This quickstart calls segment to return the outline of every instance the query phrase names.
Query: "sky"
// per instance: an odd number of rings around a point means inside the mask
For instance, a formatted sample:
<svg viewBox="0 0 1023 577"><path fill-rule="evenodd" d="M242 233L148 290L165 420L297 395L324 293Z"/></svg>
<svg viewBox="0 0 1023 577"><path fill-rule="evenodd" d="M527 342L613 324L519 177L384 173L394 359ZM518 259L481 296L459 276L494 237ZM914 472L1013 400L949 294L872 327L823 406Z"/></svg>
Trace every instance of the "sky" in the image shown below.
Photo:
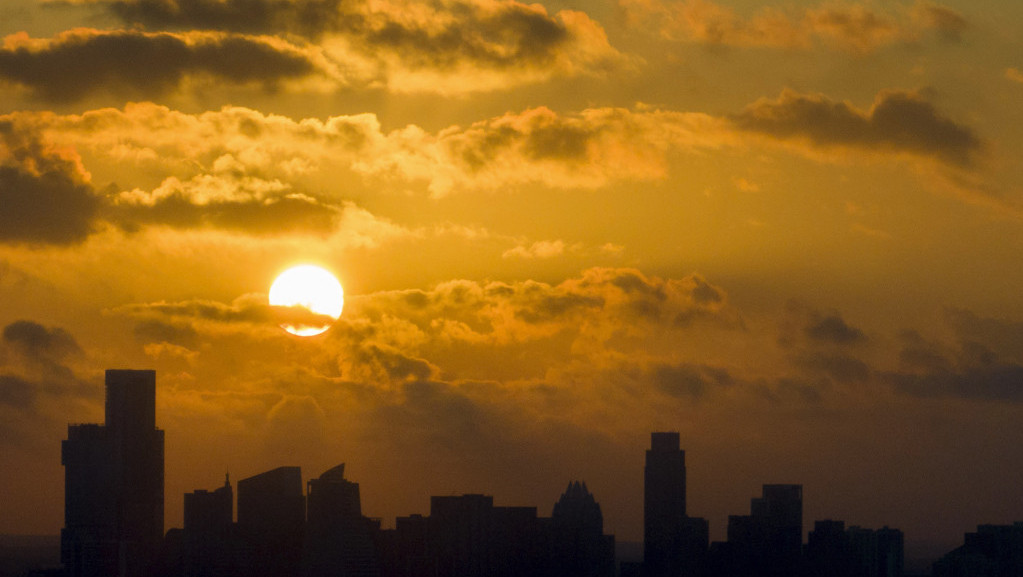
<svg viewBox="0 0 1023 577"><path fill-rule="evenodd" d="M1023 3L1005 0L785 0L554 0L528 4L505 0L6 0L0 7L0 490L0 533L55 534L64 523L60 445L69 423L102 422L104 368L156 369L158 426L166 431L167 527L181 526L183 494L286 465L299 465L308 479L341 462L361 488L364 513L385 519L429 511L429 495L494 494L497 505L531 505L544 516L570 481L584 480L602 506L606 531L625 541L642 539L642 465L651 431L679 431L687 454L689 514L709 519L712 539L723 539L728 514L744 514L764 483L802 483L805 529L819 518L903 529L908 542L956 543L978 524L1023 520L1023 160ZM266 295L277 274L300 262L329 268L345 286L345 312L326 334L302 338L283 331Z"/></svg>

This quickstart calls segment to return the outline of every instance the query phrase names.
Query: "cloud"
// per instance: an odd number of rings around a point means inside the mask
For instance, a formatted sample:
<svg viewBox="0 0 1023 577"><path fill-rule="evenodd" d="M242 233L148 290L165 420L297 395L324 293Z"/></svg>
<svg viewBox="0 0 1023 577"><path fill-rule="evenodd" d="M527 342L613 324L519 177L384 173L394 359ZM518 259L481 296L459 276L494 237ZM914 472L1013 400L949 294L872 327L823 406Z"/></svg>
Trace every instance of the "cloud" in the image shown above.
<svg viewBox="0 0 1023 577"><path fill-rule="evenodd" d="M113 0L101 2L109 11L129 24L142 24L150 28L186 30L222 30L248 34L289 33L317 37L328 31L342 30L349 25L345 18L355 18L355 13L349 7L356 2L337 0L179 0L172 2L161 0Z"/></svg>
<svg viewBox="0 0 1023 577"><path fill-rule="evenodd" d="M27 409L34 404L36 397L36 388L34 384L19 377L12 375L0 375L0 406L5 405L17 409Z"/></svg>
<svg viewBox="0 0 1023 577"><path fill-rule="evenodd" d="M213 30L246 34L278 34L305 37L320 43L334 59L367 86L385 85L396 92L421 92L462 93L492 90L563 75L598 74L623 65L627 59L611 47L602 28L582 12L563 10L551 16L540 4L526 4L510 0L447 0L426 3L413 0L397 0L389 2L322 0L184 0L172 3L161 0L117 0L99 3L128 24L175 30Z"/></svg>
<svg viewBox="0 0 1023 577"><path fill-rule="evenodd" d="M106 109L66 116L27 112L10 115L40 132L84 150L103 164L110 176L136 172L167 174L159 185L131 188L109 196L109 219L126 227L162 223L176 227L218 227L267 234L306 230L324 234L364 214L341 200L336 185L338 172L376 184L420 183L435 199L460 192L506 191L533 184L560 189L596 189L624 181L649 181L669 178L671 155L747 147L752 144L791 147L818 161L848 160L852 151L861 159L894 158L917 163L937 161L961 172L975 167L986 146L971 128L949 119L918 93L885 91L867 112L823 96L784 91L778 99L757 101L731 117L652 109L591 108L574 113L558 113L544 107L509 113L465 126L451 126L430 133L414 124L385 133L374 114L296 119L231 106L199 114L188 114L153 104L130 104L122 110ZM558 248L556 239L511 248L508 257L553 256ZM394 224L376 217L380 231ZM416 232L391 230L391 236Z"/></svg>
<svg viewBox="0 0 1023 577"><path fill-rule="evenodd" d="M1012 363L997 363L989 366L971 367L958 367L953 370L920 374L908 373L885 373L884 378L899 392L916 397L929 398L956 398L969 400L1023 402L1023 365Z"/></svg>
<svg viewBox="0 0 1023 577"><path fill-rule="evenodd" d="M544 259L556 257L562 255L565 251L566 246L563 240L557 240L553 241L536 241L527 247L522 245L517 246L504 252L501 256L506 259L510 258L533 259Z"/></svg>
<svg viewBox="0 0 1023 577"><path fill-rule="evenodd" d="M82 241L94 230L100 198L89 182L89 175L85 170L78 155L70 150L59 148L44 140L40 134L13 116L0 116L0 202L3 206L0 216L0 242L14 242L34 244L74 244Z"/></svg>
<svg viewBox="0 0 1023 577"><path fill-rule="evenodd" d="M535 182L558 188L597 188L615 181L627 179L647 180L665 178L667 171L666 153L671 149L717 148L730 140L718 121L706 115L652 110L633 111L613 108L588 109L574 115L560 115L546 108L537 108L475 123L466 128L453 127L432 137L412 132L394 136L393 140L422 140L412 150L435 151L439 145L440 156L410 159L392 167L414 178L431 178L430 189L435 196L443 196L456 189L471 188L497 189L511 185Z"/></svg>
<svg viewBox="0 0 1023 577"><path fill-rule="evenodd" d="M59 327L50 328L29 320L19 320L6 325L0 335L0 409L4 406L27 413L37 414L39 410L38 403L40 396L67 396L73 398L89 393L88 387L81 384L68 364L83 355L83 351L70 333Z"/></svg>
<svg viewBox="0 0 1023 577"><path fill-rule="evenodd" d="M761 99L730 118L737 128L785 141L802 141L822 149L850 149L864 152L905 153L936 160L956 167L968 167L974 164L984 149L984 144L973 130L946 117L931 103L915 92L885 91L879 93L870 109L862 112L846 102L836 102L822 95L809 95L786 90L775 100Z"/></svg>
<svg viewBox="0 0 1023 577"><path fill-rule="evenodd" d="M283 82L318 76L331 78L330 64L313 49L300 47L279 39L210 32L150 33L134 30L108 31L81 28L64 32L50 39L33 39L23 32L5 37L0 52L0 78L28 87L39 97L56 102L74 101L96 92L125 90L135 96L152 97L179 89L186 78L208 77L220 82L258 85L268 89L275 89Z"/></svg>
<svg viewBox="0 0 1023 577"><path fill-rule="evenodd" d="M840 345L847 345L860 343L866 341L866 336L860 329L848 325L840 315L836 313L824 315L813 313L810 322L804 329L805 335L815 341Z"/></svg>
<svg viewBox="0 0 1023 577"><path fill-rule="evenodd" d="M653 367L651 371L651 380L654 386L664 393L672 397L686 397L696 399L702 398L711 390L717 387L724 387L734 384L734 380L726 369L697 365L687 363L685 364L663 364Z"/></svg>
<svg viewBox="0 0 1023 577"><path fill-rule="evenodd" d="M958 42L970 25L966 18L960 13L951 8L923 1L918 1L913 10L913 14L924 27L935 30L945 40Z"/></svg>
<svg viewBox="0 0 1023 577"><path fill-rule="evenodd" d="M1023 363L1023 322L1014 322L1007 320L980 316L970 310L959 308L950 308L945 311L945 319L956 335L961 341L979 343L990 349L1000 357Z"/></svg>
<svg viewBox="0 0 1023 577"><path fill-rule="evenodd" d="M30 360L36 362L48 362L59 361L71 354L80 353L81 350L74 338L66 331L58 327L50 329L32 321L21 320L13 322L4 327L2 334L4 343L12 347Z"/></svg>
<svg viewBox="0 0 1023 577"><path fill-rule="evenodd" d="M832 3L797 11L768 7L747 18L729 7L706 0L618 0L631 19L655 30L667 39L713 45L799 49L810 49L821 46L864 55L891 44L916 42L929 31L935 31L943 40L958 41L969 25L963 16L951 8L925 2L910 5L902 4L883 12L867 3Z"/></svg>
<svg viewBox="0 0 1023 577"><path fill-rule="evenodd" d="M110 219L131 230L143 224L157 224L180 228L210 227L256 234L283 234L294 232L328 234L333 231L342 213L342 209L322 203L314 198L292 190L291 186L277 179L269 180L256 176L227 172L200 174L186 181L170 176L152 191L135 190L123 192L113 198L111 206L107 212Z"/></svg>
<svg viewBox="0 0 1023 577"><path fill-rule="evenodd" d="M1017 83L1023 84L1023 72L1016 68L1011 67L1006 69L1004 75L1007 80Z"/></svg>
<svg viewBox="0 0 1023 577"><path fill-rule="evenodd" d="M948 398L969 400L1023 402L1023 352L1018 339L1023 332L1023 324L984 318L964 309L948 309L946 319L958 340L953 344L926 339L915 331L906 331L900 335L899 369L881 373L881 379L900 393L920 398Z"/></svg>

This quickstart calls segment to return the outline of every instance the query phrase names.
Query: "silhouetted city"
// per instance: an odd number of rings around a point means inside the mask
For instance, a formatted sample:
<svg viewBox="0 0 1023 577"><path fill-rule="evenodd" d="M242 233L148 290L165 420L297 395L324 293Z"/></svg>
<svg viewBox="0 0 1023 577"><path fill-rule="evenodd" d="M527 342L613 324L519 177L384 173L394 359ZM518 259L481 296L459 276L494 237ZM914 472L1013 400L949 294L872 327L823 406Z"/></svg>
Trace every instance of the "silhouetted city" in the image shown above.
<svg viewBox="0 0 1023 577"><path fill-rule="evenodd" d="M283 466L237 481L235 490L228 476L220 488L188 492L184 497L184 527L164 531L164 434L155 425L155 370L107 370L105 424L71 424L61 450L65 476L65 524L60 537L60 568L31 571L30 575L78 577L613 577L897 577L904 575L904 535L899 529L848 527L840 520L816 520L803 544L803 486L796 484L764 484L761 496L751 499L749 514L728 516L726 541L710 542L709 520L687 514L685 452L678 432L652 432L644 470L644 536L641 561L616 560L615 536L605 534L600 504L583 481L570 481L548 518L540 517L535 506L495 506L492 495L432 496L428 515L414 514L396 519L393 529L383 529L380 520L363 515L359 484L347 479L343 462L304 484L300 467ZM934 577L1006 577L1023 575L1023 522L1007 526L983 525L965 536L963 545L944 555L930 569ZM233 510L237 491L237 521Z"/></svg>

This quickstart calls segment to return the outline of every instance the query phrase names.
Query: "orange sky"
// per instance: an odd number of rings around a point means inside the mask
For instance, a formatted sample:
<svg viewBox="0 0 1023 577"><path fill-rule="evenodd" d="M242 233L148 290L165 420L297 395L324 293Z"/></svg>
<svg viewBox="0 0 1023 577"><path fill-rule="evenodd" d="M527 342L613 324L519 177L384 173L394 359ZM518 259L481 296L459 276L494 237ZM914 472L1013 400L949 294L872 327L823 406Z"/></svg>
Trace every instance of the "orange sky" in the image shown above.
<svg viewBox="0 0 1023 577"><path fill-rule="evenodd" d="M977 524L1023 520L1023 266L1023 106L1023 4L1001 0L900 1L598 0L525 4L506 0L6 0L0 10L0 366L1 533L57 533L63 521L61 446L69 422L101 422L104 368L156 368L159 426L166 430L166 501L168 526L180 525L182 493L290 464L313 476L342 461L362 488L364 512L385 518L428 511L428 495L483 492L505 505L536 505L545 516L569 480L584 480L603 507L606 528L626 541L642 538L642 455L653 430L679 430L688 454L690 514L708 517L713 538L723 538L727 514L743 514L763 483L803 483L806 527L819 518L903 529L909 541L956 542ZM279 329L265 299L275 275L301 261L330 268L345 286L345 314L329 332L303 340Z"/></svg>

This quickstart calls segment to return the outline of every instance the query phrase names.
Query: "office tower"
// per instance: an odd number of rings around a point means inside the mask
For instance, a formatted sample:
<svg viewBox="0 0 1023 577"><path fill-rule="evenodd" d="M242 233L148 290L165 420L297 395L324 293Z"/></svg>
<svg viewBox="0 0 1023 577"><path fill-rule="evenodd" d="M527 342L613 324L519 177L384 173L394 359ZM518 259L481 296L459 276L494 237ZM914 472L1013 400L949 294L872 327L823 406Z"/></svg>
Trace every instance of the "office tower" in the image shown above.
<svg viewBox="0 0 1023 577"><path fill-rule="evenodd" d="M491 577L495 570L491 541L493 533L493 497L479 494L470 494L459 496L431 496L430 527L433 534L432 545L438 577Z"/></svg>
<svg viewBox="0 0 1023 577"><path fill-rule="evenodd" d="M814 529L809 532L805 552L806 569L808 577L851 577L852 569L852 558L850 552L850 541L842 520L817 520L814 525Z"/></svg>
<svg viewBox="0 0 1023 577"><path fill-rule="evenodd" d="M850 551L850 574L856 577L901 577L903 573L903 535L901 531L886 527L876 530L867 529L854 526L847 529Z"/></svg>
<svg viewBox="0 0 1023 577"><path fill-rule="evenodd" d="M436 574L435 566L436 562L433 543L435 534L431 527L429 518L419 514L414 514L407 517L396 517L395 529L382 531L378 542L380 546L381 574L387 577L412 577L431 576Z"/></svg>
<svg viewBox="0 0 1023 577"><path fill-rule="evenodd" d="M685 452L680 449L680 436L678 432L653 432L651 436L651 449L646 452L646 462L644 472L644 572L647 577L675 577L682 574L685 563L684 554L683 532L686 516L686 483Z"/></svg>
<svg viewBox="0 0 1023 577"><path fill-rule="evenodd" d="M990 576L1006 576L1017 577L1023 574L1023 522L1016 522L1011 525L979 525L976 532L965 533L963 545L942 556L933 566L933 577Z"/></svg>
<svg viewBox="0 0 1023 577"><path fill-rule="evenodd" d="M751 499L751 514L747 516L729 516L727 552L730 558L727 562L733 575L791 576L799 571L802 558L802 485L764 485L761 497Z"/></svg>
<svg viewBox="0 0 1023 577"><path fill-rule="evenodd" d="M239 563L242 568L241 573L247 577L295 577L300 574L305 520L305 498L303 494L301 471L299 467L280 467L239 481L237 485L237 527L242 546Z"/></svg>
<svg viewBox="0 0 1023 577"><path fill-rule="evenodd" d="M105 425L68 425L68 439L62 442L62 462L65 467L65 526L61 534L61 560L71 577L100 576L135 577L151 574L163 537L164 432L155 427L155 370L107 370L105 377L106 390Z"/></svg>
<svg viewBox="0 0 1023 577"><path fill-rule="evenodd" d="M184 577L216 577L229 574L232 561L233 507L233 492L228 476L223 486L213 491L199 490L184 495L183 568Z"/></svg>
<svg viewBox="0 0 1023 577"><path fill-rule="evenodd" d="M307 522L303 569L304 574L310 577L322 575L342 575L346 577L376 577L379 573L373 538L375 526L373 521L362 516L359 484L344 479L344 464L340 464L307 483Z"/></svg>
<svg viewBox="0 0 1023 577"><path fill-rule="evenodd" d="M554 544L553 551L556 574L565 577L614 577L614 537L603 535L603 519L600 506L584 483L575 482L570 484L554 506L552 514L552 523Z"/></svg>
<svg viewBox="0 0 1023 577"><path fill-rule="evenodd" d="M801 557L802 541L802 486L786 484L763 485L761 498L754 498L751 502L751 515L764 525L767 542L769 562L778 567L777 573L788 575L798 564Z"/></svg>

